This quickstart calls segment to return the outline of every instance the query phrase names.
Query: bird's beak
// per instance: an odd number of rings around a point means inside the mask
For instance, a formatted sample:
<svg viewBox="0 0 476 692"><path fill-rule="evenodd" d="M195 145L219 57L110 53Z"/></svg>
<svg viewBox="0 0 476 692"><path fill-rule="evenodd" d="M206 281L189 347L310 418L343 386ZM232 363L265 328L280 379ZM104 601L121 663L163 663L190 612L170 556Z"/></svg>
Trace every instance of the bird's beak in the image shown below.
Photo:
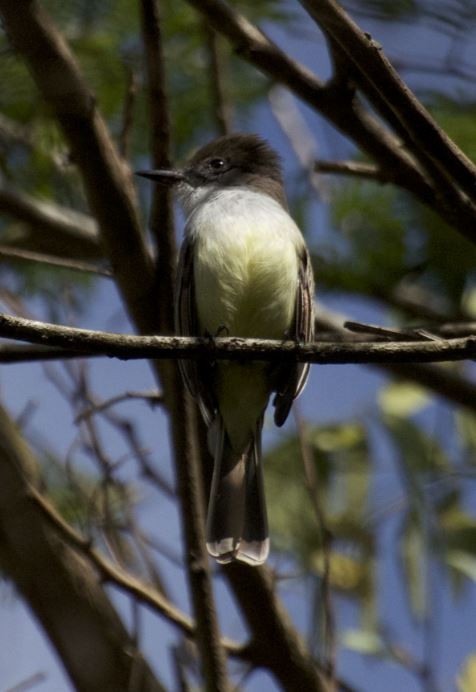
<svg viewBox="0 0 476 692"><path fill-rule="evenodd" d="M136 171L135 174L139 176L144 177L162 185L169 186L173 185L185 179L185 173L179 170L167 169L157 169L155 170L150 170Z"/></svg>

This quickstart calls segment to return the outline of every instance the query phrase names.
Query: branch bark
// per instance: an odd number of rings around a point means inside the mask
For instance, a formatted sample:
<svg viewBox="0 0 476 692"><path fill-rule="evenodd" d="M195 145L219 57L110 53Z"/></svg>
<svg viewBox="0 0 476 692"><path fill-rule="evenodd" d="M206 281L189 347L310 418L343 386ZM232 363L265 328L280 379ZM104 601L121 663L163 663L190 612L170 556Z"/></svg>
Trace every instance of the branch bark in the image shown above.
<svg viewBox="0 0 476 692"><path fill-rule="evenodd" d="M113 275L111 271L98 265L57 256L33 251L20 249L0 243L0 261L17 260L36 263L38 265L67 269L74 271L110 278Z"/></svg>
<svg viewBox="0 0 476 692"><path fill-rule="evenodd" d="M233 563L221 569L233 588L235 597L246 616L252 636L249 652L246 652L255 663L270 669L279 681L284 690L291 692L298 690L309 692L325 692L329 690L327 676L311 658L304 649L303 643L294 630L288 616L274 592L271 574L267 568L250 568L238 563Z"/></svg>
<svg viewBox="0 0 476 692"><path fill-rule="evenodd" d="M369 34L362 32L335 0L299 0L316 22L335 42L351 62L356 66L358 73L364 76L363 89L368 80L397 118L412 140L415 151L426 160L428 157L445 176L453 178L474 202L476 198L476 167L436 123L398 74L384 54L381 46Z"/></svg>
<svg viewBox="0 0 476 692"><path fill-rule="evenodd" d="M73 257L77 259L90 260L99 259L103 257L96 225L91 217L71 209L63 208L48 202L43 202L1 183L0 188L0 212L27 224L32 230L19 238L12 244L16 247L20 246L37 251L49 253L60 256Z"/></svg>
<svg viewBox="0 0 476 692"><path fill-rule="evenodd" d="M0 314L0 336L43 345L58 346L87 354L104 355L126 359L173 359L209 357L214 360L263 360L273 362L304 362L325 364L374 363L408 363L453 361L474 358L476 354L476 335L466 336L460 338L416 341L333 343L320 343L302 344L292 341L281 341L222 337L211 340L207 338L183 337L137 336L95 331L51 324Z"/></svg>
<svg viewBox="0 0 476 692"><path fill-rule="evenodd" d="M166 79L161 21L161 7L158 0L141 0L140 4L148 95L152 168L171 168L171 139L166 86ZM171 191L165 187L157 185L152 188L152 205L149 224L157 249L158 256L156 269L158 285L157 289L160 302L161 327L164 334L173 330L173 313L176 260L176 248Z"/></svg>

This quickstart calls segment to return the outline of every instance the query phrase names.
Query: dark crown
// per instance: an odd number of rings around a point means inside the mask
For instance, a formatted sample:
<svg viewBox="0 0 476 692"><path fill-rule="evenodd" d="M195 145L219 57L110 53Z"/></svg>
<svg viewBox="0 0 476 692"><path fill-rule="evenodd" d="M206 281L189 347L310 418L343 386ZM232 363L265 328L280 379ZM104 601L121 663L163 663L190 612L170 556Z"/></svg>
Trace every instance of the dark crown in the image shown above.
<svg viewBox="0 0 476 692"><path fill-rule="evenodd" d="M260 175L273 179L280 183L282 182L280 159L276 152L261 138L253 134L232 134L215 139L198 150L190 160L187 169L203 172L203 165L208 162L215 165L215 171L219 168L218 161L224 161L223 172L232 168L245 174Z"/></svg>

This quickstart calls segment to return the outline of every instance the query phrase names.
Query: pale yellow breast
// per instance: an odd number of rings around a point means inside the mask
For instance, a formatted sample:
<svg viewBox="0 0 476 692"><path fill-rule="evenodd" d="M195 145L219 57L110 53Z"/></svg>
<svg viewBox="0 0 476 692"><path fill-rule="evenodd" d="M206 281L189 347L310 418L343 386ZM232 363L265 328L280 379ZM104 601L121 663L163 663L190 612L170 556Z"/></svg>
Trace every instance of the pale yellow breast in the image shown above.
<svg viewBox="0 0 476 692"><path fill-rule="evenodd" d="M247 205L245 209L239 203L228 205L221 215L207 214L199 220L194 265L197 308L201 329L215 335L221 330L221 335L264 338L282 338L290 326L293 318L298 278L298 253L301 240L299 232L290 218L277 204L270 200L271 204Z"/></svg>

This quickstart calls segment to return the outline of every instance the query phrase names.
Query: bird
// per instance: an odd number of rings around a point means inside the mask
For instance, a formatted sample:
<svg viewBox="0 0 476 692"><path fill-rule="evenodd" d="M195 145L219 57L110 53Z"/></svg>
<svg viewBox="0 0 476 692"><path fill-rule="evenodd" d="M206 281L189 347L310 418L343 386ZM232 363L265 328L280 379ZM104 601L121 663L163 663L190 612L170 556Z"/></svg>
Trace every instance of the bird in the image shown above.
<svg viewBox="0 0 476 692"><path fill-rule="evenodd" d="M186 221L178 263L175 302L175 330L179 336L222 336L284 340L293 339L302 344L314 339L314 282L310 256L303 236L289 213L280 158L264 139L255 134L235 133L217 138L198 149L181 169L137 171L141 175L159 184L172 186L183 209ZM261 443L264 414L272 395L276 426L283 426L294 400L304 388L309 374L309 364L236 360L202 361L179 361L184 383L197 402L208 429L208 443L214 462L207 517L206 540L208 553L222 564L237 561L257 566L266 561L269 551L269 534L264 489Z"/></svg>

